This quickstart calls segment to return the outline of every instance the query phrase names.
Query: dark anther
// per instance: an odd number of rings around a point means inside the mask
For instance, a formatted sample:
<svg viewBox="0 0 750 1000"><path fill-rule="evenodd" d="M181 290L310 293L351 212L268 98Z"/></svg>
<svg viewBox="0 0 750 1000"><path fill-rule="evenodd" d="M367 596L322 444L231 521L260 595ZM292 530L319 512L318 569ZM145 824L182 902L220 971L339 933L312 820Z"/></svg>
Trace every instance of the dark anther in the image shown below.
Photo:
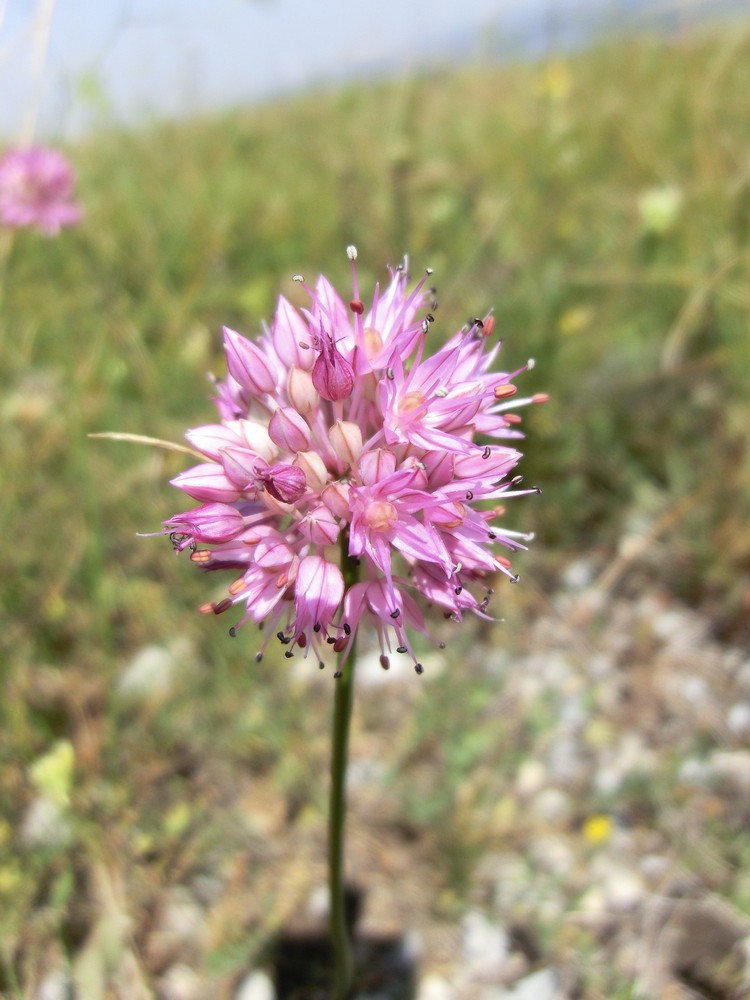
<svg viewBox="0 0 750 1000"><path fill-rule="evenodd" d="M343 671L339 670L334 673L334 679L340 679L343 675Z"/></svg>
<svg viewBox="0 0 750 1000"><path fill-rule="evenodd" d="M221 601L213 605L213 613L216 615L220 615L231 607L233 603L230 598L226 598Z"/></svg>
<svg viewBox="0 0 750 1000"><path fill-rule="evenodd" d="M540 495L543 493L542 492L541 488L537 487L535 487L534 486L533 491L536 495Z"/></svg>
<svg viewBox="0 0 750 1000"><path fill-rule="evenodd" d="M313 631L318 634L321 630L321 624L318 622L316 622L313 627Z"/></svg>
<svg viewBox="0 0 750 1000"><path fill-rule="evenodd" d="M511 583L516 583L520 580L520 576L518 575L514 575L509 578Z"/></svg>
<svg viewBox="0 0 750 1000"><path fill-rule="evenodd" d="M397 652L401 654L403 654L407 652L407 647L403 645L401 645L397 647Z"/></svg>
<svg viewBox="0 0 750 1000"><path fill-rule="evenodd" d="M259 652L256 653L255 658L256 662L261 662L263 658L263 653L259 651Z"/></svg>
<svg viewBox="0 0 750 1000"><path fill-rule="evenodd" d="M446 643L444 641L440 641L438 644L438 648L443 649L447 648L446 647Z"/></svg>
<svg viewBox="0 0 750 1000"><path fill-rule="evenodd" d="M396 609L392 612L391 612L390 616L392 619L396 619L399 617L400 613L400 609Z"/></svg>
<svg viewBox="0 0 750 1000"><path fill-rule="evenodd" d="M328 644L332 645L336 642L336 638L332 636L328 636L326 640Z"/></svg>
<svg viewBox="0 0 750 1000"><path fill-rule="evenodd" d="M344 622L343 627L344 632L348 637L351 633L351 628L349 624Z"/></svg>
<svg viewBox="0 0 750 1000"><path fill-rule="evenodd" d="M394 380L395 376L394 372L392 367L388 367L386 370L386 375L389 380Z"/></svg>
<svg viewBox="0 0 750 1000"><path fill-rule="evenodd" d="M484 325L483 321L479 318L474 318L473 320L473 324L481 329L482 329Z"/></svg>
<svg viewBox="0 0 750 1000"><path fill-rule="evenodd" d="M237 630L235 626L231 626L228 631L229 636L233 638L235 638L237 634Z"/></svg>
<svg viewBox="0 0 750 1000"><path fill-rule="evenodd" d="M426 316L426 318L427 322L431 324L435 322L434 316L430 313L429 312Z"/></svg>
<svg viewBox="0 0 750 1000"><path fill-rule="evenodd" d="M284 642L285 638L284 632L283 631L279 631L276 635L278 640L281 642Z"/></svg>
<svg viewBox="0 0 750 1000"><path fill-rule="evenodd" d="M294 654L292 650L287 650L284 654L286 658L291 658L295 655Z"/></svg>
<svg viewBox="0 0 750 1000"><path fill-rule="evenodd" d="M457 586L454 590L454 591L456 595L460 595L463 589L463 587L461 586Z"/></svg>
<svg viewBox="0 0 750 1000"><path fill-rule="evenodd" d="M422 664L418 662L418 663L415 664L415 670L418 675L420 675L424 673L424 668Z"/></svg>
<svg viewBox="0 0 750 1000"><path fill-rule="evenodd" d="M425 273L428 277L432 275L433 274L433 270L431 267L427 267L429 268L426 268Z"/></svg>
<svg viewBox="0 0 750 1000"><path fill-rule="evenodd" d="M491 541L492 540L496 539L497 535L494 531L489 531L488 533L488 537Z"/></svg>
<svg viewBox="0 0 750 1000"><path fill-rule="evenodd" d="M482 454L482 458L484 459L488 459L489 458L491 454L491 450L490 446L486 446Z"/></svg>
<svg viewBox="0 0 750 1000"><path fill-rule="evenodd" d="M319 669L321 669L321 670L325 668L325 664L323 661L319 661L318 664Z"/></svg>
<svg viewBox="0 0 750 1000"><path fill-rule="evenodd" d="M470 490L466 492L466 500L469 501L473 500L474 496L474 492Z"/></svg>

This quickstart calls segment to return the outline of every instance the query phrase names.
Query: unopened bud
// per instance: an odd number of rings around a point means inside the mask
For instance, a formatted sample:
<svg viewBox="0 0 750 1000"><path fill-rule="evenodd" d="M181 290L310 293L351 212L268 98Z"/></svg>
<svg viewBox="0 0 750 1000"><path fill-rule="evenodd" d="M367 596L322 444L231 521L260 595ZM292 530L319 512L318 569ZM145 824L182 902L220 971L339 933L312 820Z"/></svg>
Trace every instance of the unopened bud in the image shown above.
<svg viewBox="0 0 750 1000"><path fill-rule="evenodd" d="M312 373L313 384L318 393L324 398L330 401L339 401L347 398L351 395L354 385L354 372L350 363L340 354L330 334L324 334L321 338L321 350L313 366Z"/></svg>
<svg viewBox="0 0 750 1000"><path fill-rule="evenodd" d="M336 421L329 430L329 438L331 445L339 460L345 468L354 466L362 451L363 444L361 428L351 421Z"/></svg>
<svg viewBox="0 0 750 1000"><path fill-rule="evenodd" d="M273 442L283 450L294 453L305 450L310 446L310 430L305 420L296 410L289 407L282 407L275 412L269 421L268 432Z"/></svg>

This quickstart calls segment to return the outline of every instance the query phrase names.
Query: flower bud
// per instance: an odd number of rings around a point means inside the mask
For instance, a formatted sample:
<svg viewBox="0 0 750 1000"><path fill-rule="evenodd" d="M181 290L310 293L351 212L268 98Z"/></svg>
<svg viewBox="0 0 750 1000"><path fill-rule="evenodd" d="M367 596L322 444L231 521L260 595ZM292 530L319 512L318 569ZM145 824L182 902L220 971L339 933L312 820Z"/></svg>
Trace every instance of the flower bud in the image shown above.
<svg viewBox="0 0 750 1000"><path fill-rule="evenodd" d="M250 450L270 464L278 455L278 448L270 438L267 427L257 421L243 419L237 422L239 426L241 435Z"/></svg>
<svg viewBox="0 0 750 1000"><path fill-rule="evenodd" d="M355 423L348 421L335 421L329 431L329 440L336 455L344 468L350 468L355 465L361 453L363 445L361 428Z"/></svg>
<svg viewBox="0 0 750 1000"><path fill-rule="evenodd" d="M351 395L354 385L354 372L350 363L340 354L330 334L323 334L320 340L320 353L315 361L312 371L313 385L321 396L330 401L339 401L347 398Z"/></svg>
<svg viewBox="0 0 750 1000"><path fill-rule="evenodd" d="M241 386L255 395L274 392L276 385L275 374L264 352L254 343L230 328L223 328L225 350L229 372Z"/></svg>
<svg viewBox="0 0 750 1000"><path fill-rule="evenodd" d="M337 540L340 531L340 527L330 509L323 503L310 510L306 517L300 521L298 527L311 543L322 545L333 545Z"/></svg>
<svg viewBox="0 0 750 1000"><path fill-rule="evenodd" d="M226 474L221 465L214 463L205 463L194 467L180 474L169 482L173 485L198 501L228 503L240 499L240 492L235 484Z"/></svg>
<svg viewBox="0 0 750 1000"><path fill-rule="evenodd" d="M335 516L348 520L351 518L350 497L350 487L346 484L340 482L336 482L328 485L322 492L321 498L329 509Z"/></svg>
<svg viewBox="0 0 750 1000"><path fill-rule="evenodd" d="M297 466L286 464L279 464L260 470L257 475L257 480L273 498L283 503L293 504L303 496L307 486L304 472Z"/></svg>
<svg viewBox="0 0 750 1000"><path fill-rule="evenodd" d="M361 479L365 485L373 485L394 472L396 467L396 457L392 452L382 449L376 449L361 456L359 467Z"/></svg>
<svg viewBox="0 0 750 1000"><path fill-rule="evenodd" d="M310 429L303 417L294 409L290 407L281 407L274 413L269 422L268 431L271 440L281 449L288 452L294 453L308 449L310 445Z"/></svg>
<svg viewBox="0 0 750 1000"><path fill-rule="evenodd" d="M201 506L164 522L165 526L171 531L188 535L195 541L201 543L219 543L233 538L243 529L244 519L241 513L234 507L227 504L212 502Z"/></svg>
<svg viewBox="0 0 750 1000"><path fill-rule="evenodd" d="M308 371L295 366L290 369L287 378L287 395L291 404L301 415L305 416L315 409L319 401L319 396L313 384L312 377Z"/></svg>
<svg viewBox="0 0 750 1000"><path fill-rule="evenodd" d="M294 460L294 464L301 468L305 475L308 486L313 492L320 493L324 488L328 480L328 473L325 464L319 454L313 451L303 451L298 452Z"/></svg>

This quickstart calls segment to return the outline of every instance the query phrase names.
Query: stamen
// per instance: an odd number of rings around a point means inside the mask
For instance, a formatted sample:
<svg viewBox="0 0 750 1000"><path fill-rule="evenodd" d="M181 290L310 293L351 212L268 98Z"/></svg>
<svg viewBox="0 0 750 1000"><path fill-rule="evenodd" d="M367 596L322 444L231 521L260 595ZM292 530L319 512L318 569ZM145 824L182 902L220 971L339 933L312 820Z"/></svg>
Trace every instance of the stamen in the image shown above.
<svg viewBox="0 0 750 1000"><path fill-rule="evenodd" d="M392 612L391 612L390 616L392 619L396 619L399 617L400 613L400 609L396 609Z"/></svg>
<svg viewBox="0 0 750 1000"><path fill-rule="evenodd" d="M482 458L484 459L488 459L491 455L491 450L490 446L486 446L482 454Z"/></svg>
<svg viewBox="0 0 750 1000"><path fill-rule="evenodd" d="M424 668L422 664L418 662L415 665L415 672L419 675L423 674L424 672Z"/></svg>
<svg viewBox="0 0 750 1000"><path fill-rule="evenodd" d="M293 658L294 654L292 650L286 650L284 654L286 658Z"/></svg>

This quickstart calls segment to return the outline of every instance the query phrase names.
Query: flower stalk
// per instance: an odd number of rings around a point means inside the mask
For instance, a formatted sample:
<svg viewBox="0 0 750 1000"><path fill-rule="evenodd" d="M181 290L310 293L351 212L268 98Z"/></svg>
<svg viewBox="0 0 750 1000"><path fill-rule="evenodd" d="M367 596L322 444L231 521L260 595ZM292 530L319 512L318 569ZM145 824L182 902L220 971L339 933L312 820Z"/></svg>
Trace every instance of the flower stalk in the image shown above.
<svg viewBox="0 0 750 1000"><path fill-rule="evenodd" d="M346 781L351 714L353 702L356 644L352 642L347 659L337 677L333 712L331 778L329 805L329 860L330 933L334 959L332 1000L347 1000L351 988L354 969L352 943L347 925L345 905L344 856L346 808ZM341 555L343 575L347 588L358 582L358 562L348 555L348 535L344 533L341 540Z"/></svg>

